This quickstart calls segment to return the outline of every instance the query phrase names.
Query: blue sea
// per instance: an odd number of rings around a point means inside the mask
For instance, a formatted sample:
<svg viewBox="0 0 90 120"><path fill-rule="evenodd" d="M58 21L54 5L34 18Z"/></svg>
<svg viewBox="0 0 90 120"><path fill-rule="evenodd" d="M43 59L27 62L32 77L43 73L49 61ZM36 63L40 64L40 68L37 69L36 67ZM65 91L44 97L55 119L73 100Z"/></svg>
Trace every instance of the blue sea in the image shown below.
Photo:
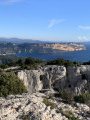
<svg viewBox="0 0 90 120"><path fill-rule="evenodd" d="M87 44L84 44L86 48L86 50L78 51L71 52L57 53L24 53L16 54L16 56L27 57L31 57L39 59L48 60L53 60L59 58L63 58L67 60L75 61L82 62L86 62L90 60L90 42L89 44L85 43Z"/></svg>

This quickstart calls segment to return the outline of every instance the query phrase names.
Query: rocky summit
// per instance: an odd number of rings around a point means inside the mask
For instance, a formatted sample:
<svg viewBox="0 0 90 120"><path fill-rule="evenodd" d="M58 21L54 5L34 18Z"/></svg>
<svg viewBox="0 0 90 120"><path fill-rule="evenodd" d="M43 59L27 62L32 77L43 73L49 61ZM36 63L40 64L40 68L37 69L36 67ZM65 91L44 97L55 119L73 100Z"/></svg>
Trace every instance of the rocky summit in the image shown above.
<svg viewBox="0 0 90 120"><path fill-rule="evenodd" d="M83 103L84 104L71 100L71 95L67 96L67 95L64 91L63 94L62 94L58 92L66 89L68 90L69 88L70 93L74 93L72 94L78 96L82 93L86 93L86 91L90 92L90 65L83 65L75 67L76 66L68 66L68 67L53 65L48 65L44 67L39 66L37 70L16 70L15 73L24 83L28 91L28 93L24 93L19 95L10 95L6 97L0 97L0 120L90 120L90 98L87 105L86 105L84 100ZM86 94L86 98L89 98L88 94ZM80 101L82 97L82 95L78 100ZM64 95L62 97L58 96L60 95ZM69 102L68 100L69 98Z"/></svg>

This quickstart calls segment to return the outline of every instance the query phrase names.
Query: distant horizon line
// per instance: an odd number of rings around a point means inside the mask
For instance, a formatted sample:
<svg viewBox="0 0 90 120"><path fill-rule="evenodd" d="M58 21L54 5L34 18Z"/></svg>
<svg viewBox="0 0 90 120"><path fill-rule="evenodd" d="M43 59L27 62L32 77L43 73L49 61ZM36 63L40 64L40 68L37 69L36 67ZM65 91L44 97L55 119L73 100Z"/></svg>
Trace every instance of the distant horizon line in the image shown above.
<svg viewBox="0 0 90 120"><path fill-rule="evenodd" d="M78 42L80 43L80 42L90 42L90 41L66 41L66 40L63 41L63 40L60 40L60 41L59 40L56 41L56 40L54 41L54 40L39 40L39 39L32 39L32 38L22 38L22 37L0 37L0 39L8 39L9 40L9 39L21 39L21 40L41 41L41 42L67 42L68 43L68 42L75 42L76 43ZM1 41L1 40L0 40ZM3 40L2 41L3 41Z"/></svg>

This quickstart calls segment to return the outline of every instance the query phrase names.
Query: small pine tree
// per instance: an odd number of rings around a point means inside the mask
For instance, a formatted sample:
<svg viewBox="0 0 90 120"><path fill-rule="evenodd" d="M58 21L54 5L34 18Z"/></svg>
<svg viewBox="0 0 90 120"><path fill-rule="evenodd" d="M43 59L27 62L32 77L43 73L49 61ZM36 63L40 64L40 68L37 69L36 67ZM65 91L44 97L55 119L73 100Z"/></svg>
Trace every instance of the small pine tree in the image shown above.
<svg viewBox="0 0 90 120"><path fill-rule="evenodd" d="M3 73L0 77L0 96L6 96L12 94L17 94L26 93L27 91L25 86L24 85L23 81L18 78L13 72L8 72L10 73Z"/></svg>

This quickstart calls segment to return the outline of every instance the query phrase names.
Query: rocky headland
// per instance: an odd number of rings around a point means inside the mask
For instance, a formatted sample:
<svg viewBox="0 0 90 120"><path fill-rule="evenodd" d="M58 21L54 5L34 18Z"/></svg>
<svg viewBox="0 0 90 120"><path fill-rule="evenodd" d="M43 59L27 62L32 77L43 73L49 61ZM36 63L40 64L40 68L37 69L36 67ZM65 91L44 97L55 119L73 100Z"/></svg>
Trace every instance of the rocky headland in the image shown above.
<svg viewBox="0 0 90 120"><path fill-rule="evenodd" d="M83 44L73 43L25 43L21 44L9 43L0 43L0 55L7 55L11 54L24 53L51 53L56 52L54 53L58 52L62 52L75 51L85 50L86 48Z"/></svg>

